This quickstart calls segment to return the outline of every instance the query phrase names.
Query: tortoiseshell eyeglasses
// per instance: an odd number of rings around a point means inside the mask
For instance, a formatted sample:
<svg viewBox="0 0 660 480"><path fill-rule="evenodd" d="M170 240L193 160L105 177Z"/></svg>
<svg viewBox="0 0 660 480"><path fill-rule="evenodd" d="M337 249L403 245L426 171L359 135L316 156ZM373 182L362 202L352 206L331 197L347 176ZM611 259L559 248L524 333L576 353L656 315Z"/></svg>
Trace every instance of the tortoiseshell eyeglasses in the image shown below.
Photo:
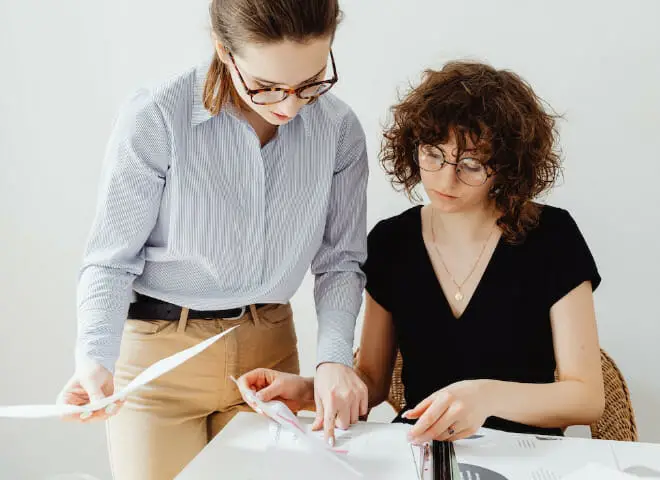
<svg viewBox="0 0 660 480"><path fill-rule="evenodd" d="M338 80L334 57L331 49L330 51L330 58L333 71L333 75L330 79L312 82L296 88L266 87L267 88L250 89L247 85L236 63L232 53L228 52L230 58L245 90L248 95L255 104L262 105L271 105L281 102L286 99L289 95L294 94L304 100L311 100L329 91Z"/></svg>

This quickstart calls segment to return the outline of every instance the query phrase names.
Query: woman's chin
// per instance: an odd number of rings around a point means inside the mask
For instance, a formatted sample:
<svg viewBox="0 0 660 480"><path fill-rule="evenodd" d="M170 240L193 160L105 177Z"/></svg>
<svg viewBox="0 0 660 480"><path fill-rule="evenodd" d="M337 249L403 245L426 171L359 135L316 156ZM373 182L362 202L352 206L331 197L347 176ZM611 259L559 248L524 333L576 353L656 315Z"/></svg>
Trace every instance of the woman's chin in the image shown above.
<svg viewBox="0 0 660 480"><path fill-rule="evenodd" d="M431 198L431 205L440 213L459 213L464 210L464 206L461 201L442 199L444 198Z"/></svg>

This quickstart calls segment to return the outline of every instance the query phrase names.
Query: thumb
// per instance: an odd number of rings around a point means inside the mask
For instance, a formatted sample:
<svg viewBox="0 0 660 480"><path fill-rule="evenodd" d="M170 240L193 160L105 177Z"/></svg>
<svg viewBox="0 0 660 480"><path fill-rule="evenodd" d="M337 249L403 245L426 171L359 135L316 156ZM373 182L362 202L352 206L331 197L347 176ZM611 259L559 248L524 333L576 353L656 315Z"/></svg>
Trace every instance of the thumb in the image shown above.
<svg viewBox="0 0 660 480"><path fill-rule="evenodd" d="M431 404L433 401L433 397L427 397L421 402L412 409L404 413L401 417L408 419L418 419Z"/></svg>
<svg viewBox="0 0 660 480"><path fill-rule="evenodd" d="M87 393L91 404L92 403L101 400L106 397L105 393L103 391L101 382L95 381L91 379L80 380L81 385Z"/></svg>
<svg viewBox="0 0 660 480"><path fill-rule="evenodd" d="M105 396L101 388L101 384L90 379L81 379L80 384L87 394L89 400L88 404L92 404L104 398ZM81 413L79 418L84 421L89 419L93 417L95 413L91 411L86 411Z"/></svg>
<svg viewBox="0 0 660 480"><path fill-rule="evenodd" d="M282 386L281 382L275 381L266 387L258 391L256 394L259 400L266 402L281 396L282 392Z"/></svg>

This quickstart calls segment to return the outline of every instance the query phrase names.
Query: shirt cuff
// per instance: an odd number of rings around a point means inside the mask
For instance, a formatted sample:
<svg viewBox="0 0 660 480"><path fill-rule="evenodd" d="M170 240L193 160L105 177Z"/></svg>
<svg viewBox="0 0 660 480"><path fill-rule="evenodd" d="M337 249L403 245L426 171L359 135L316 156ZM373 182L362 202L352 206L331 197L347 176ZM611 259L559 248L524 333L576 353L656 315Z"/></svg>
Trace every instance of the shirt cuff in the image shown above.
<svg viewBox="0 0 660 480"><path fill-rule="evenodd" d="M356 316L347 312L335 310L318 312L317 367L323 363L338 363L353 368L353 347Z"/></svg>
<svg viewBox="0 0 660 480"><path fill-rule="evenodd" d="M113 324L101 316L98 317L85 315L83 320L79 324L81 328L79 330L75 347L75 359L77 363L93 361L107 369L109 372L114 374L115 364L119 357L123 327L123 323Z"/></svg>

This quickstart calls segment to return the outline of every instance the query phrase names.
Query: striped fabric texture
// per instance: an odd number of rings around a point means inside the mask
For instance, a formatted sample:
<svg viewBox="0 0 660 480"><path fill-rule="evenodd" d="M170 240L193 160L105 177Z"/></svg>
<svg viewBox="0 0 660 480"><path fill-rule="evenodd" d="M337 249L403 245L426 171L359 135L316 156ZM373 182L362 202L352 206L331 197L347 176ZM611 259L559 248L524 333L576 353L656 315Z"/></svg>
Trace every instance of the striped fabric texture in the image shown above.
<svg viewBox="0 0 660 480"><path fill-rule="evenodd" d="M201 310L234 308L253 303L285 303L291 299L309 268L315 276L314 292L318 321L317 362L336 362L351 366L355 323L361 302L364 280L360 266L366 258L366 192L368 168L364 131L351 108L331 94L322 95L316 103L304 107L296 117L278 129L276 136L262 148L252 127L230 105L213 117L202 105L202 93L207 67L203 64L157 87L138 91L122 106L114 125L105 156L95 216L86 247L78 283L78 318L77 359L90 358L112 371L119 354L122 331L134 291L183 306Z"/></svg>

